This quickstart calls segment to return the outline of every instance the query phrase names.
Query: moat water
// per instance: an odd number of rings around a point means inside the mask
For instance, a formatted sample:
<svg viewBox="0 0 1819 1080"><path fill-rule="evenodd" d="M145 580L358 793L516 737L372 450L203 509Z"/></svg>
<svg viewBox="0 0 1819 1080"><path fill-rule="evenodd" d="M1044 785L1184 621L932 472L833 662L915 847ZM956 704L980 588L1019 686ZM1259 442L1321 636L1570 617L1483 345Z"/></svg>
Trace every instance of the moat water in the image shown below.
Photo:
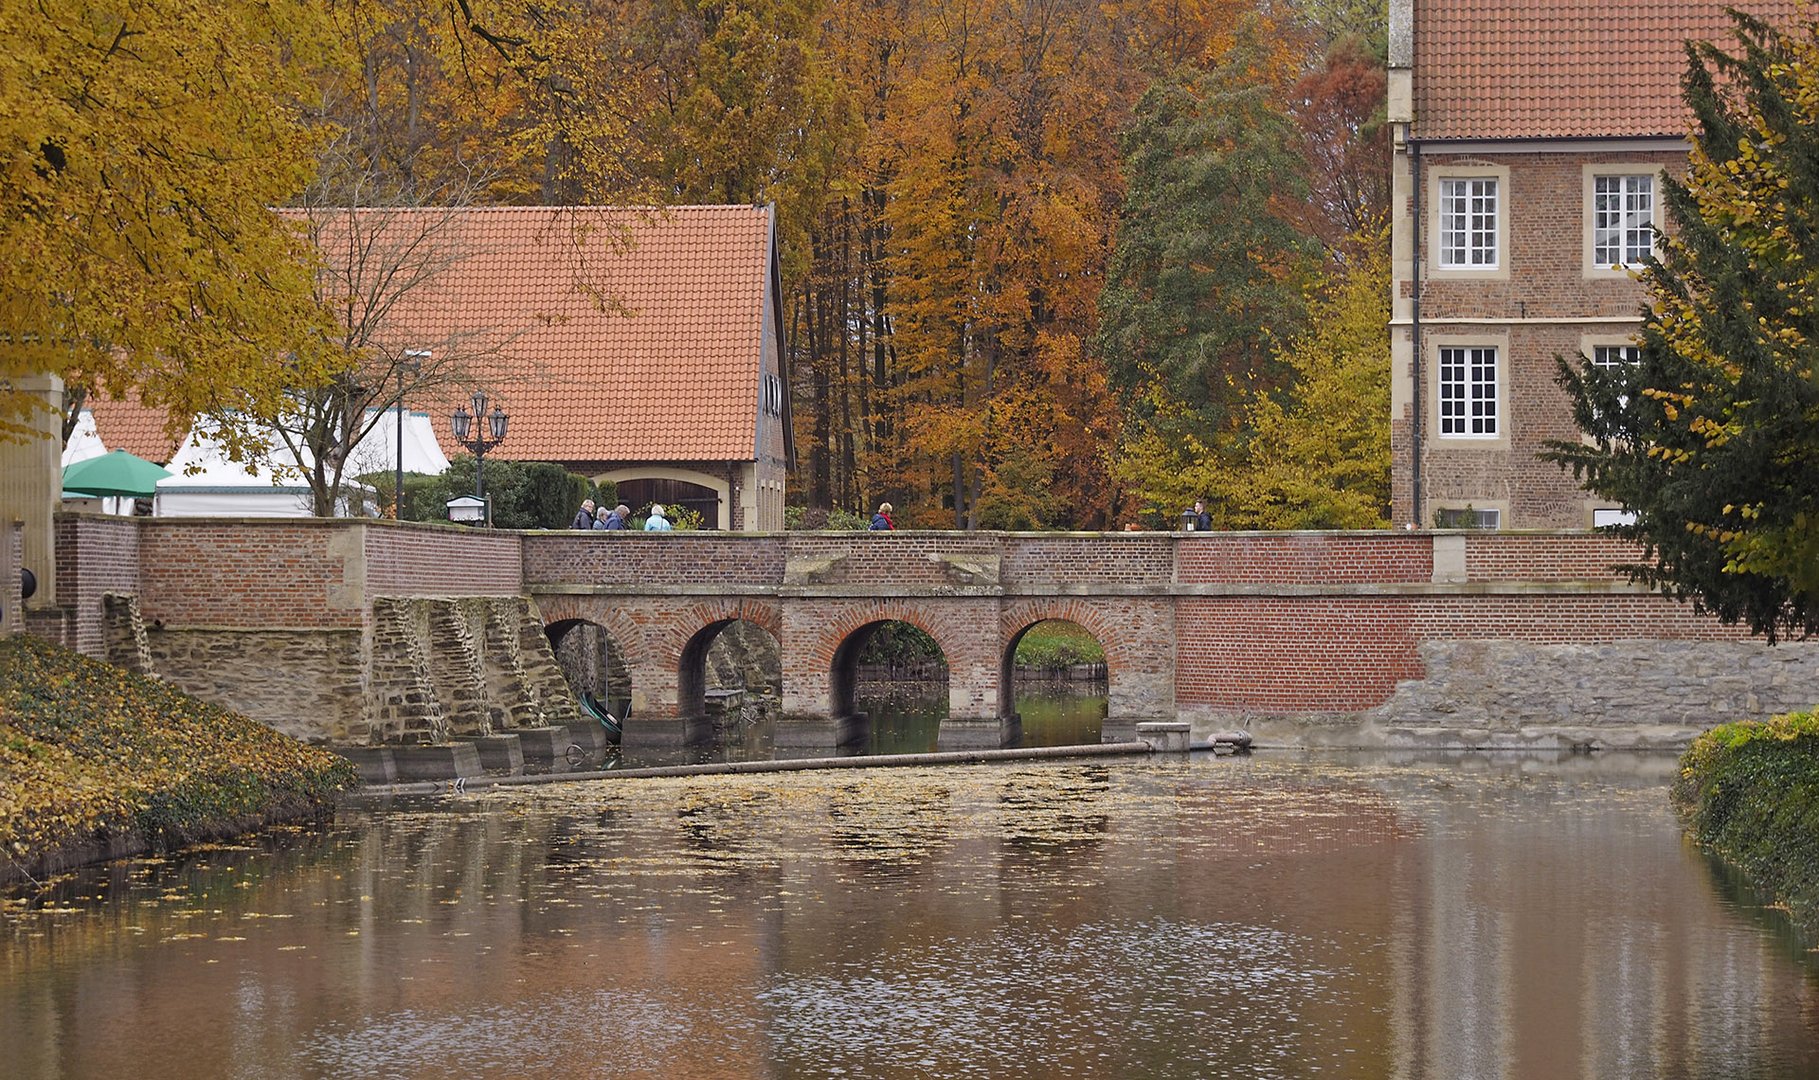
<svg viewBox="0 0 1819 1080"><path fill-rule="evenodd" d="M1272 753L1236 758L1132 759L549 784L437 798L353 799L327 825L82 871L5 913L0 949L0 1074L11 1078L322 1077L907 1078L1393 1077L1786 1079L1819 1075L1819 955L1682 836L1667 802L1671 757Z"/></svg>

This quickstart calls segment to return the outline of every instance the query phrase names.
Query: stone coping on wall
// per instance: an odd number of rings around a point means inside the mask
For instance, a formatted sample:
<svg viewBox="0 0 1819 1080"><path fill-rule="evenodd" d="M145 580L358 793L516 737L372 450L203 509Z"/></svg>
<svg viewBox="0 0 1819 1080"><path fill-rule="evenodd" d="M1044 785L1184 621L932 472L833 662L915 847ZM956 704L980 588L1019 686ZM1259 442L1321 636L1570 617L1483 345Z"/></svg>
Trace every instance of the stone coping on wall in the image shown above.
<svg viewBox="0 0 1819 1080"><path fill-rule="evenodd" d="M1512 581L1484 582L1355 584L1342 582L1320 585L1272 584L1178 583L1150 585L1090 584L1032 581L999 586L943 586L891 585L890 596L910 598L945 597L1090 596L1509 596L1532 595L1651 595L1660 592L1653 587L1616 580ZM876 585L804 585L604 584L600 585L528 583L526 590L536 595L634 596L750 596L792 598L831 598L876 597L879 591Z"/></svg>

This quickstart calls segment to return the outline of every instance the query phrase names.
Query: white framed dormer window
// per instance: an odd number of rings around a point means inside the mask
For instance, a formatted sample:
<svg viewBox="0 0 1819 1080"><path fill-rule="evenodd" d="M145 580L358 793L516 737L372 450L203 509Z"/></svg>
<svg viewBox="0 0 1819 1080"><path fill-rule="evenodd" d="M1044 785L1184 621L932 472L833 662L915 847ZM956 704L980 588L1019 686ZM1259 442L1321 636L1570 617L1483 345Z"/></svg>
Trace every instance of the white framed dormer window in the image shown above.
<svg viewBox="0 0 1819 1080"><path fill-rule="evenodd" d="M1473 177L1469 178L1442 178L1440 182L1440 229L1438 237L1440 264L1445 269L1496 269L1499 264L1499 244L1500 194L1498 177Z"/></svg>
<svg viewBox="0 0 1819 1080"><path fill-rule="evenodd" d="M1594 164L1584 166L1586 275L1599 277L1623 277L1640 266L1653 251L1659 225L1659 165L1639 164Z"/></svg>
<svg viewBox="0 0 1819 1080"><path fill-rule="evenodd" d="M1428 236L1424 237L1430 276L1444 279L1509 279L1511 217L1509 168L1502 166L1436 164L1424 194L1432 200L1427 215Z"/></svg>
<svg viewBox="0 0 1819 1080"><path fill-rule="evenodd" d="M1502 435L1500 408L1498 347L1486 345L1442 345L1438 351L1438 432L1444 438L1496 439Z"/></svg>

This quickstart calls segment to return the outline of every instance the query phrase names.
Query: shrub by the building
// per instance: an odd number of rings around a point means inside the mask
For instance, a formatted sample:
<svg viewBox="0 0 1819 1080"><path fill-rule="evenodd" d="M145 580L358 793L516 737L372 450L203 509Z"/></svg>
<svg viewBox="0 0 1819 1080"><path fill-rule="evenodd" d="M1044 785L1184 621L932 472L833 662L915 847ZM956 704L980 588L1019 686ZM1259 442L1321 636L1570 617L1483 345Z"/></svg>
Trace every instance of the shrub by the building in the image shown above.
<svg viewBox="0 0 1819 1080"><path fill-rule="evenodd" d="M83 657L36 637L17 635L0 639L0 883L95 859L170 848L201 839L238 834L274 821L295 819L325 812L336 792L357 782L357 773L345 759L294 740L238 713L197 700L161 682Z"/></svg>
<svg viewBox="0 0 1819 1080"><path fill-rule="evenodd" d="M1819 711L1781 715L1765 722L1747 721L1720 726L1700 736L1683 756L1673 799L1698 839L1788 906L1795 923L1807 934L1819 933Z"/></svg>

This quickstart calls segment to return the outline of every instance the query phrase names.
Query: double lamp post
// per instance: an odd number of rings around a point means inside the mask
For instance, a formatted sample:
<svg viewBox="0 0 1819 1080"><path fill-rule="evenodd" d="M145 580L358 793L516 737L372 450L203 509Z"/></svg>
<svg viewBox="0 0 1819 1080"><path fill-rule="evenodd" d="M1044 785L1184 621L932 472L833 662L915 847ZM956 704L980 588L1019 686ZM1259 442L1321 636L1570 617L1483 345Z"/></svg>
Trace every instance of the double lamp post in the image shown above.
<svg viewBox="0 0 1819 1080"><path fill-rule="evenodd" d="M486 502L484 491L484 454L505 440L509 417L496 402L488 413L489 399L484 390L476 390L471 399L472 412L465 406L458 406L452 416L452 430L456 442L473 453L476 460L476 476L475 497L480 500L483 507L483 519L490 525L490 506Z"/></svg>

